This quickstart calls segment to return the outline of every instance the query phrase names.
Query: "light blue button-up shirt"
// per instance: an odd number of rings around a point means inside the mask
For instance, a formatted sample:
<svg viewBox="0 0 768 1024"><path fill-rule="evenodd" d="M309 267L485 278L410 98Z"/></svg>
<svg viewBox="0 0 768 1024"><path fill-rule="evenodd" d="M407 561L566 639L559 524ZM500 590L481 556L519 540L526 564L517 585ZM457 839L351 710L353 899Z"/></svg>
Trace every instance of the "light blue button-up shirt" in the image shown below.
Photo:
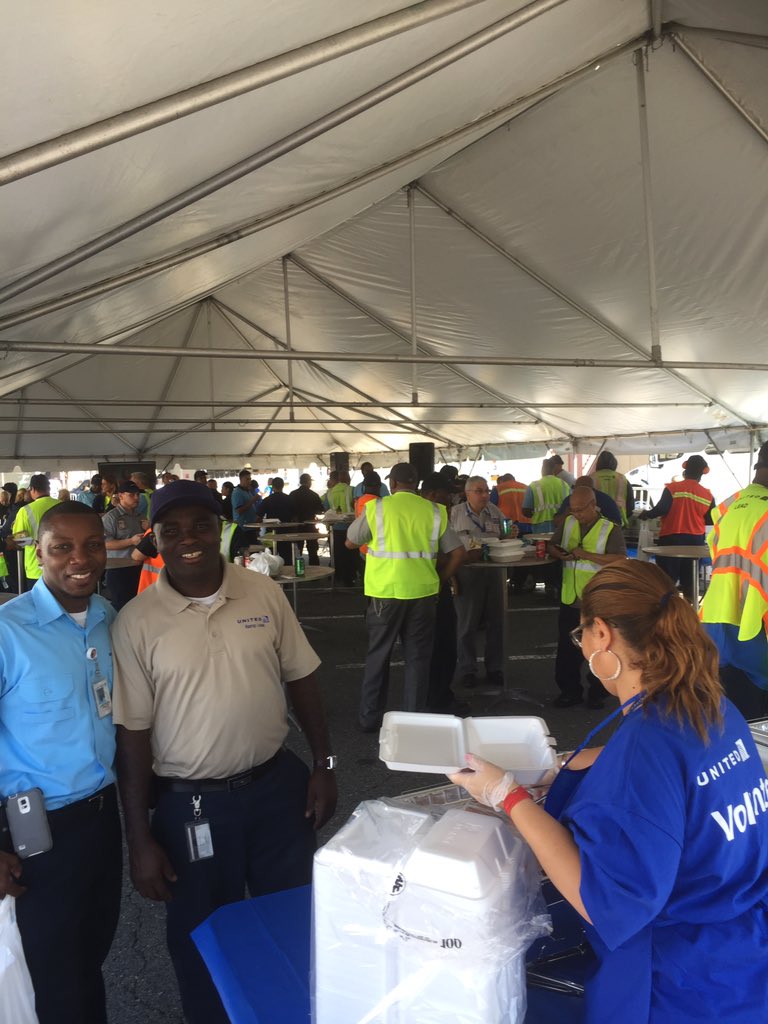
<svg viewBox="0 0 768 1024"><path fill-rule="evenodd" d="M100 719L92 684L103 677L112 693L112 659L109 628L116 614L110 605L98 595L90 599L85 630L66 613L41 579L32 590L0 607L0 798L38 786L45 796L47 810L53 810L89 796L114 782L115 737L111 713Z"/></svg>

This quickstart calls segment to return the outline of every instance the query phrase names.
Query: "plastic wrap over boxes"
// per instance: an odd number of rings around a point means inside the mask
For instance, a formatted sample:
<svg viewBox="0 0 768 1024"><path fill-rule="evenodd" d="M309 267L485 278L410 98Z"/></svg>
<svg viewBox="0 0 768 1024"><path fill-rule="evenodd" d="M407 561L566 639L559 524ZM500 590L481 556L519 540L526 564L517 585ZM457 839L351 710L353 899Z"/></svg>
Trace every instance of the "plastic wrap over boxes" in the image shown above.
<svg viewBox="0 0 768 1024"><path fill-rule="evenodd" d="M347 824L316 854L313 889L313 1024L513 1024L521 1024L526 1012L525 951L534 939L548 932L549 922L539 890L539 872L529 848L504 818L449 802L433 809L425 799L411 803L379 800L362 803Z"/></svg>

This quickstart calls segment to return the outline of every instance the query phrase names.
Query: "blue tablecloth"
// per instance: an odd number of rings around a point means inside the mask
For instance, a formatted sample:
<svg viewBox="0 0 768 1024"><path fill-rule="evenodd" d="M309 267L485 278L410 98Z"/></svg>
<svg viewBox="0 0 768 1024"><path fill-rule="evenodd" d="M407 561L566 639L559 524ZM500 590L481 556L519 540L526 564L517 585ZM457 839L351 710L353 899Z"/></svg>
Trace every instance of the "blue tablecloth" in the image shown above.
<svg viewBox="0 0 768 1024"><path fill-rule="evenodd" d="M310 983L311 887L307 886L221 907L193 932L192 936L206 963L233 1024L307 1024L310 1020ZM583 999L529 986L526 1024L581 1024ZM581 981L588 965L586 958L564 957L546 970L551 976Z"/></svg>

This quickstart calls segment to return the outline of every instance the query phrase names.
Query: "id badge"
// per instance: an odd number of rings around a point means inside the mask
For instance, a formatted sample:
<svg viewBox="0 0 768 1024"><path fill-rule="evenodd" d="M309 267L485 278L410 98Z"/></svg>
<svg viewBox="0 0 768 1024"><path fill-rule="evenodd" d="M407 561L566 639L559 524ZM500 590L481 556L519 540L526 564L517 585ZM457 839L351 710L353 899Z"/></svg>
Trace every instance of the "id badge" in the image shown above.
<svg viewBox="0 0 768 1024"><path fill-rule="evenodd" d="M105 679L97 679L92 683L92 687L99 718L101 719L112 713L112 702L108 684Z"/></svg>
<svg viewBox="0 0 768 1024"><path fill-rule="evenodd" d="M185 829L189 859L190 863L213 857L214 853L209 820L204 818L198 818L191 822L185 823Z"/></svg>

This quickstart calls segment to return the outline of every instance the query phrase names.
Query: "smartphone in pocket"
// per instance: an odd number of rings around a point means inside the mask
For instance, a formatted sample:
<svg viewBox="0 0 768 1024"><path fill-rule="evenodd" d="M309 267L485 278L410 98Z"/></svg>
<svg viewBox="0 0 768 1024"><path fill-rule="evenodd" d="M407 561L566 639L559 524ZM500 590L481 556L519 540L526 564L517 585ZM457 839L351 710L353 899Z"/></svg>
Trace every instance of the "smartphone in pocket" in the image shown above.
<svg viewBox="0 0 768 1024"><path fill-rule="evenodd" d="M5 809L13 847L20 858L25 859L50 850L53 844L42 791L37 787L8 797Z"/></svg>

